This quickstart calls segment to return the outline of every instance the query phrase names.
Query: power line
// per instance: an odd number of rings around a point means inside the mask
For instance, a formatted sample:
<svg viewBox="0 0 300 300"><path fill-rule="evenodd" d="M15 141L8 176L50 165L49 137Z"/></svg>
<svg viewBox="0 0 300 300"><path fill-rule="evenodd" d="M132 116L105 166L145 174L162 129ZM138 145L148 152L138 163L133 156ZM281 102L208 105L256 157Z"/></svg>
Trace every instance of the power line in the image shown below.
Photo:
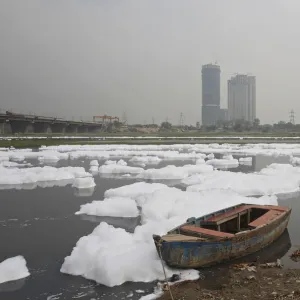
<svg viewBox="0 0 300 300"><path fill-rule="evenodd" d="M295 124L295 114L293 108L290 112L289 118L290 116L290 123Z"/></svg>
<svg viewBox="0 0 300 300"><path fill-rule="evenodd" d="M180 115L179 126L182 127L184 126L184 115L181 111Z"/></svg>
<svg viewBox="0 0 300 300"><path fill-rule="evenodd" d="M125 111L123 111L122 118L122 122L123 124L127 124L127 116Z"/></svg>

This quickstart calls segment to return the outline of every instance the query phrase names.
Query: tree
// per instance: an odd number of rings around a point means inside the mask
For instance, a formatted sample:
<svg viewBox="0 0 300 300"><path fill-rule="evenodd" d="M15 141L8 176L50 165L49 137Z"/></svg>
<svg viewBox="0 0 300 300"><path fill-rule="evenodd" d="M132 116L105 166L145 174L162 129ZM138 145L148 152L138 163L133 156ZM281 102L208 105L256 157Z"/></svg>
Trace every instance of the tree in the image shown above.
<svg viewBox="0 0 300 300"><path fill-rule="evenodd" d="M162 122L161 124L161 128L164 129L171 129L172 128L172 124L168 122Z"/></svg>
<svg viewBox="0 0 300 300"><path fill-rule="evenodd" d="M120 128L122 124L122 123L118 121L114 121L113 124L114 127L116 128Z"/></svg>
<svg viewBox="0 0 300 300"><path fill-rule="evenodd" d="M262 132L267 133L265 132L270 132L272 130L272 126L268 124L264 124L266 125L262 125Z"/></svg>
<svg viewBox="0 0 300 300"><path fill-rule="evenodd" d="M235 124L233 128L234 130L239 132L243 131L243 128L242 123L239 122L235 123Z"/></svg>
<svg viewBox="0 0 300 300"><path fill-rule="evenodd" d="M206 127L206 131L214 131L218 128L217 127L216 125L209 125L207 126Z"/></svg>
<svg viewBox="0 0 300 300"><path fill-rule="evenodd" d="M106 128L107 132L111 133L113 130L113 124L111 123L110 122L107 126L107 130Z"/></svg>
<svg viewBox="0 0 300 300"><path fill-rule="evenodd" d="M253 122L253 126L256 128L258 128L260 125L260 119L259 118L255 118Z"/></svg>

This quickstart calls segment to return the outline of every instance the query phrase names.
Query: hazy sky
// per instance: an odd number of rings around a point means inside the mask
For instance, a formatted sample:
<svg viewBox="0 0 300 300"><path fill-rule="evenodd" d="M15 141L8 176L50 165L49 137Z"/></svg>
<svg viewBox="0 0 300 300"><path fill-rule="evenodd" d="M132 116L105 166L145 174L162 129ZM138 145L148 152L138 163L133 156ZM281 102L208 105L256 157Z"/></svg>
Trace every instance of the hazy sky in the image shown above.
<svg viewBox="0 0 300 300"><path fill-rule="evenodd" d="M180 112L184 113L187 124L192 124L201 119L201 65L217 61L221 67L222 95L222 105L227 107L227 79L235 73L248 73L257 76L257 116L265 123L288 119L289 111L294 108L296 116L296 122L300 123L300 0L294 0L21 0L0 0L0 110L11 109L21 112L35 112L40 114L89 119L94 115L107 114L121 116L124 110L130 123L141 122L162 122L167 116L172 123L178 124Z"/></svg>

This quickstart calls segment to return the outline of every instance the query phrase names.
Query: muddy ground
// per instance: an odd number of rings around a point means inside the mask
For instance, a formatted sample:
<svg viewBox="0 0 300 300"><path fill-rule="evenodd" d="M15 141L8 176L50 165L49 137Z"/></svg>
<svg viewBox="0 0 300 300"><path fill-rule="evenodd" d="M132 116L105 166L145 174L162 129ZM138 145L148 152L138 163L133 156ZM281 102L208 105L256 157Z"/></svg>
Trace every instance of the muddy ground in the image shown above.
<svg viewBox="0 0 300 300"><path fill-rule="evenodd" d="M276 267L271 268L256 266L249 266L245 267L241 266L234 267L232 266L227 274L222 277L219 277L209 284L208 284L206 279L200 279L196 281L188 281L176 284L171 287L174 300L195 300L199 299L224 300L261 299L265 300L270 299L300 299L300 269L288 270ZM172 300L169 292L165 291L164 295L159 298L161 300Z"/></svg>

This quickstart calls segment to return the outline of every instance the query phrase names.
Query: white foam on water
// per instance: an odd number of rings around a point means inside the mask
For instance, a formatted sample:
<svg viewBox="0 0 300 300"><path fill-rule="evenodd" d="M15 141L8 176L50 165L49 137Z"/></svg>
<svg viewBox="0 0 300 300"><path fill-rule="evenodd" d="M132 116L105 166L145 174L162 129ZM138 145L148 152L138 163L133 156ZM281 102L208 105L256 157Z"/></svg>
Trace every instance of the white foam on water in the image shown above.
<svg viewBox="0 0 300 300"><path fill-rule="evenodd" d="M94 160L90 161L90 166L99 166L99 164L98 160Z"/></svg>
<svg viewBox="0 0 300 300"><path fill-rule="evenodd" d="M239 158L239 160L240 163L247 162L251 162L252 164L252 157L243 157Z"/></svg>
<svg viewBox="0 0 300 300"><path fill-rule="evenodd" d="M126 173L133 174L137 174L141 173L144 169L139 167L133 167L116 163L117 164L113 164L103 165L99 167L99 173L104 174L117 174Z"/></svg>
<svg viewBox="0 0 300 300"><path fill-rule="evenodd" d="M127 162L125 162L125 161L121 159L122 160L117 161L117 163L115 164L123 166L127 166Z"/></svg>
<svg viewBox="0 0 300 300"><path fill-rule="evenodd" d="M109 153L105 151L75 151L70 153L69 154L69 158L72 160L83 159L90 159L99 160L108 159L109 157Z"/></svg>
<svg viewBox="0 0 300 300"><path fill-rule="evenodd" d="M34 152L30 149L23 149L23 151L17 150L10 151L8 152L10 160L12 161L21 162L27 159L37 159L41 162L49 162L51 163L56 162L60 160L66 160L70 157L68 156L70 155L56 151L49 150Z"/></svg>
<svg viewBox="0 0 300 300"><path fill-rule="evenodd" d="M196 270L192 270L189 272L184 272L181 274L179 274L181 279L175 282L169 282L170 287L171 286L175 284L177 284L184 281L192 280L196 280L200 277L198 272ZM162 284L158 284L154 289L154 293L143 296L138 300L154 300L163 295Z"/></svg>
<svg viewBox="0 0 300 300"><path fill-rule="evenodd" d="M63 294L61 293L57 293L59 294L56 294L48 296L46 300L59 300L61 295Z"/></svg>
<svg viewBox="0 0 300 300"><path fill-rule="evenodd" d="M211 172L213 171L213 167L205 164L198 164L196 165L187 165L180 167L176 167L178 166L171 165L158 169L149 169L145 170L138 175L137 174L137 178L144 179L152 180L163 179L183 179L193 174L198 173L204 173Z"/></svg>
<svg viewBox="0 0 300 300"><path fill-rule="evenodd" d="M83 152L89 152L92 156L92 152L97 156L96 152L105 152L106 157L110 151L112 155L128 156L153 155L161 157L170 157L179 153L180 151L209 153L213 153L254 156L259 155L275 156L282 155L300 155L300 143L272 143L242 144L244 145L236 144L232 144L224 143L220 144L216 143L206 144L184 144L162 145L124 145L120 144L108 145L67 145L44 147L40 148L43 150L52 150L60 152L73 152L76 156L80 151L84 158L86 156ZM260 137L244 137L243 140L250 138L271 140L276 141L276 139L281 140L286 138ZM235 137L215 137L216 140L233 139L243 139L237 136ZM166 153L168 151L174 151L173 155ZM176 137L169 137L163 139L176 139ZM295 138L289 137L289 139L299 140L296 136ZM183 137L183 139L189 139L192 137ZM120 136L120 140L126 138ZM155 139L159 139L159 137L151 137ZM201 137L194 137L196 138L201 140ZM132 137L138 139L142 137ZM67 137L66 138L72 139L72 137ZM145 140L147 137L143 137ZM73 137L74 138L80 138L78 137Z"/></svg>
<svg viewBox="0 0 300 300"><path fill-rule="evenodd" d="M9 161L9 156L7 151L3 152L5 151L0 151L0 162Z"/></svg>
<svg viewBox="0 0 300 300"><path fill-rule="evenodd" d="M184 178L188 176L188 170L181 167L177 167L173 165L170 165L159 169L149 169L145 170L140 174L137 177L141 179L146 179L150 180L159 179L180 179Z"/></svg>
<svg viewBox="0 0 300 300"><path fill-rule="evenodd" d="M0 284L6 282L12 281L24 278L29 276L30 274L28 270L26 265L26 261L23 256L18 256L10 258L9 258L5 260L0 263Z"/></svg>
<svg viewBox="0 0 300 300"><path fill-rule="evenodd" d="M25 160L25 156L21 154L13 153L9 155L9 160L13 162L21 162Z"/></svg>
<svg viewBox="0 0 300 300"><path fill-rule="evenodd" d="M211 154L207 155L207 159L210 159L208 160L213 159L215 158L215 157L214 153L209 153Z"/></svg>
<svg viewBox="0 0 300 300"><path fill-rule="evenodd" d="M184 185L189 186L201 184L205 179L205 175L201 174L196 174L192 175L186 178L181 181Z"/></svg>
<svg viewBox="0 0 300 300"><path fill-rule="evenodd" d="M85 178L79 177L74 179L73 184L72 186L78 189L87 189L92 188L96 186L94 179L95 178L89 177L83 177Z"/></svg>
<svg viewBox="0 0 300 300"><path fill-rule="evenodd" d="M163 160L157 156L135 156L130 159L130 162L140 164L157 164L161 162Z"/></svg>
<svg viewBox="0 0 300 300"><path fill-rule="evenodd" d="M277 204L277 200L276 196L265 196L258 198L245 197L231 190L220 190L222 189L197 192L182 191L176 188L165 189L159 190L151 194L144 195L144 196L137 199L138 205L142 207L141 216L143 224L152 221L161 221L179 217L183 222L190 217L197 217L234 205L242 203L263 204Z"/></svg>
<svg viewBox="0 0 300 300"><path fill-rule="evenodd" d="M169 189L167 188L169 187L164 184L158 183L153 183L137 182L129 185L125 185L121 187L107 190L104 195L106 198L117 197L123 197L138 198L139 196L143 196L147 194L150 194L158 190L165 189Z"/></svg>
<svg viewBox="0 0 300 300"><path fill-rule="evenodd" d="M99 216L122 217L138 217L139 213L135 200L127 197L114 197L112 198L107 198L102 201L94 201L91 203L81 205L80 210L75 214L83 214Z"/></svg>
<svg viewBox="0 0 300 300"><path fill-rule="evenodd" d="M0 160L0 165L5 168L17 168L30 167L33 165L29 163L21 163L10 161L3 161L1 162Z"/></svg>
<svg viewBox="0 0 300 300"><path fill-rule="evenodd" d="M300 157L295 157L291 156L290 159L290 163L295 166L299 166L300 164Z"/></svg>
<svg viewBox="0 0 300 300"><path fill-rule="evenodd" d="M116 164L117 162L118 161L108 160L107 161L106 160L104 164L107 165Z"/></svg>
<svg viewBox="0 0 300 300"><path fill-rule="evenodd" d="M48 164L46 163L54 164L52 163L56 163L61 159L57 156L54 156L54 155L52 156L43 156L38 158L39 162L41 163Z"/></svg>
<svg viewBox="0 0 300 300"><path fill-rule="evenodd" d="M9 189L16 188L20 189L26 186L32 188L39 186L44 187L58 185L62 186L68 184L72 184L76 178L81 178L92 177L91 174L86 172L84 168L80 167L67 167L57 168L49 166L28 168L6 168L0 165L0 189Z"/></svg>
<svg viewBox="0 0 300 300"><path fill-rule="evenodd" d="M89 168L89 172L93 175L97 175L99 171L99 167L95 165L93 165Z"/></svg>
<svg viewBox="0 0 300 300"><path fill-rule="evenodd" d="M202 158L200 158L196 160L196 164L205 164L205 160Z"/></svg>
<svg viewBox="0 0 300 300"><path fill-rule="evenodd" d="M235 168L239 166L239 161L236 159L211 159L206 161L206 164L211 165L217 168Z"/></svg>
<svg viewBox="0 0 300 300"><path fill-rule="evenodd" d="M63 152L72 159L79 158L97 159L122 158L130 158L138 156L155 156L165 160L170 159L178 159L176 160L205 158L208 153L208 159L213 159L215 153L226 155L252 156L261 155L272 156L276 157L281 155L290 156L295 156L300 155L300 144L274 143L242 144L225 144L212 143L210 144L185 144L163 145L124 145L120 144L108 145L68 145L45 147L41 148L42 152L46 150L48 151ZM230 139L241 139L241 137L230 137ZM223 139L220 137L215 137L216 140ZM8 152L14 152L11 150L5 150ZM16 155L22 155L20 152ZM36 156L36 154L31 155ZM260 137L255 138L259 139Z"/></svg>
<svg viewBox="0 0 300 300"><path fill-rule="evenodd" d="M153 234L163 235L169 230L182 223L189 217L197 217L233 205L241 203L270 204L277 204L276 196L256 198L244 197L231 191L206 191L199 193L187 192L161 185L153 193L149 193L150 190L154 190L154 186L144 183L139 185L134 184L114 190L121 196L136 195L132 197L141 209L141 217L142 225L136 227L134 233L130 233L120 228L115 228L103 222L89 235L81 238L77 243L70 256L66 257L60 272L75 275L79 275L105 285L110 286L119 285L127 281L148 282L158 279L164 279L161 263L152 238ZM192 272L188 270L184 271L166 268L167 276L177 273ZM149 190L145 194L140 190L143 185L144 191ZM106 193L113 194L112 190Z"/></svg>
<svg viewBox="0 0 300 300"><path fill-rule="evenodd" d="M202 174L202 176L193 176L182 181L185 185L192 185L187 187L187 191L196 192L207 190L209 191L222 189L225 190L232 190L244 196L281 194L292 193L299 191L300 179L300 169L287 164L272 164L256 173L237 173L225 171L215 171L211 173Z"/></svg>

